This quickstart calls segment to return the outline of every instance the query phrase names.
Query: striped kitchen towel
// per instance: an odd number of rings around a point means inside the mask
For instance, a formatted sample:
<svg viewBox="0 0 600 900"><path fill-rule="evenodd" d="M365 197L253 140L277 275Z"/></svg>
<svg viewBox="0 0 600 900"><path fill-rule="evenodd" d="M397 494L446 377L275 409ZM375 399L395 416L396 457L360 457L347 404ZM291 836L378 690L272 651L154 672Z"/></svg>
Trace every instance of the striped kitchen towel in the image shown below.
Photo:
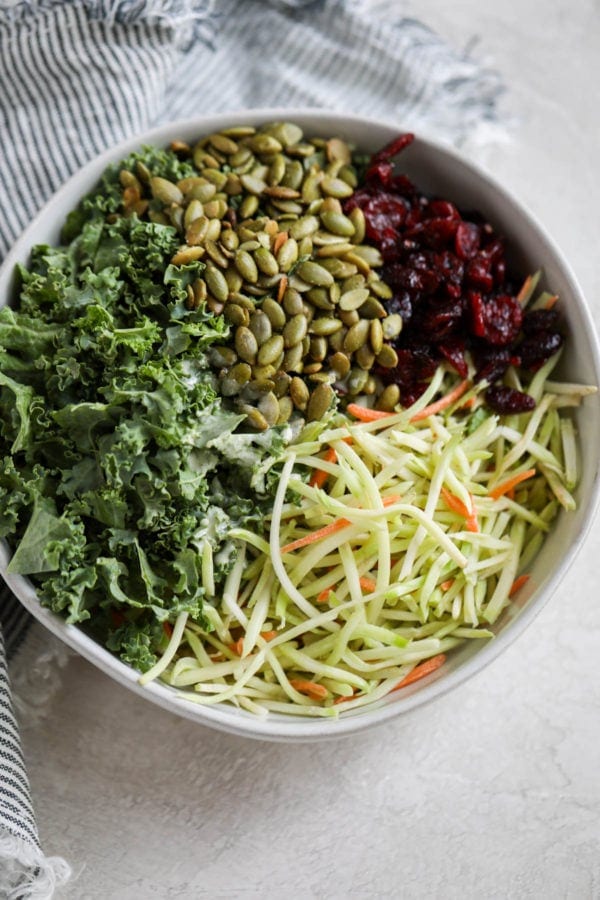
<svg viewBox="0 0 600 900"><path fill-rule="evenodd" d="M497 75L452 49L419 21L399 15L402 0L385 4L376 0L61 0L0 0L0 258L48 197L75 170L110 145L158 123L211 112L271 106L317 106L387 118L403 128L429 133L456 143L488 136L497 123L497 102L501 87ZM11 700L4 647L0 635L0 894L1 898L52 897L56 884L66 881L68 866L60 859L47 859L42 854ZM0 591L0 616L7 648L21 667L35 673L43 640L23 636L29 620L4 587ZM41 830L48 836L53 824L45 822Z"/></svg>

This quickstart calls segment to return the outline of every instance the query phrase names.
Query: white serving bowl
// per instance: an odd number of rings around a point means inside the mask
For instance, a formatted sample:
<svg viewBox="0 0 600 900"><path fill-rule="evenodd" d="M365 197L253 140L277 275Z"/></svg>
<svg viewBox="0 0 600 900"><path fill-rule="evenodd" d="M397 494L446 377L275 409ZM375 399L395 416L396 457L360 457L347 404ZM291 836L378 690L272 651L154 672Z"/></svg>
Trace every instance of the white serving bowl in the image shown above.
<svg viewBox="0 0 600 900"><path fill-rule="evenodd" d="M137 673L80 630L40 606L31 583L24 577L4 574L10 556L5 544L0 545L0 572L24 605L50 631L116 681L171 712L224 731L259 739L297 741L332 738L373 727L438 697L485 667L526 629L556 589L579 550L591 523L599 495L600 429L600 400L597 394L587 398L576 414L582 475L576 493L579 508L574 512L560 514L530 570L531 578L520 594L524 602L501 618L495 639L489 642L469 642L451 653L444 666L432 675L377 704L341 714L338 719L309 719L270 714L265 720L228 705L205 707L185 700L170 687L157 681L141 688ZM511 195L484 172L452 150L420 138L401 155L400 167L425 191L452 200L461 208L480 210L510 241L512 262L517 270L527 274L543 267L545 284L561 297L560 308L568 327L567 349L561 362L560 375L564 380L589 384L600 384L600 363L593 323L578 284L566 261L540 224ZM16 243L0 270L0 305L9 301L14 291L13 271L16 263L26 263L32 246L37 243L56 243L66 215L95 185L106 166L145 144L165 146L174 138L190 141L238 122L255 125L283 119L297 122L308 135L341 136L368 153L378 149L398 134L398 126L362 118L316 110L268 109L215 115L158 127L108 150L73 176L51 199Z"/></svg>

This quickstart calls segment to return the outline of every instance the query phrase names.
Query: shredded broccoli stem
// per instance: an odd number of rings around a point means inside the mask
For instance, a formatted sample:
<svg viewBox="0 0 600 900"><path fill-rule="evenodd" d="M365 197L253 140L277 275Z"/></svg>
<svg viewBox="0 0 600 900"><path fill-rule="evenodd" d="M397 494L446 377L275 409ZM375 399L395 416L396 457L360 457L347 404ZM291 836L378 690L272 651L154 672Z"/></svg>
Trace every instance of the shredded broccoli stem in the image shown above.
<svg viewBox="0 0 600 900"><path fill-rule="evenodd" d="M338 412L317 438L312 427L285 451L279 485L264 536L238 527L229 534L239 551L221 597L206 605L211 631L179 619L160 662L143 677L145 683L158 675L199 704L230 702L254 714L282 713L303 716L351 715L366 704L379 704L416 666L469 640L489 640L504 612L512 605L511 592L519 575L526 572L561 506L571 510L579 471L573 422L560 411L566 398L574 402L589 393L588 387L548 382L555 358L536 373L529 387L538 400L534 413L500 418L490 413L471 430L471 418L480 407L485 384L475 385L462 399L475 398L467 411L459 404L426 418L413 417L448 387L448 375L440 368L425 393L411 408L374 421L356 422ZM212 554L205 544L202 555L203 584L210 594ZM328 475L324 487L308 481L317 468ZM507 380L522 389L516 371Z"/></svg>

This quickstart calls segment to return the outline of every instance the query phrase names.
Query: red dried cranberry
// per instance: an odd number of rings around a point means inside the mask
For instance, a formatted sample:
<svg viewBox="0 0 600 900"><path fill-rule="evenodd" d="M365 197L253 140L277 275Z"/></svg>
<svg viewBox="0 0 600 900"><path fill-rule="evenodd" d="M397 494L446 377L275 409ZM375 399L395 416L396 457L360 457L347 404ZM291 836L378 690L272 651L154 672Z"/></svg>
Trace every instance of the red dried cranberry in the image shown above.
<svg viewBox="0 0 600 900"><path fill-rule="evenodd" d="M480 242L480 231L477 225L466 221L461 221L456 229L454 245L456 254L459 258L465 260L473 258L476 254L479 248Z"/></svg>
<svg viewBox="0 0 600 900"><path fill-rule="evenodd" d="M427 211L428 217L443 218L450 218L459 221L461 220L460 214L456 207L451 202L440 199L434 199L428 204Z"/></svg>
<svg viewBox="0 0 600 900"><path fill-rule="evenodd" d="M455 369L461 378L466 378L468 373L468 368L465 356L465 342L461 339L455 339L438 344L438 349L440 353Z"/></svg>
<svg viewBox="0 0 600 900"><path fill-rule="evenodd" d="M480 256L475 256L467 265L465 272L465 279L468 286L487 292L491 291L494 285L494 280L492 274L492 265L490 260Z"/></svg>
<svg viewBox="0 0 600 900"><path fill-rule="evenodd" d="M444 340L455 330L463 315L463 305L459 300L442 303L437 303L433 304L420 316L419 323L422 330L427 336L430 341L437 342Z"/></svg>
<svg viewBox="0 0 600 900"><path fill-rule="evenodd" d="M519 344L517 349L524 367L534 371L539 368L542 364L559 350L563 343L564 339L562 335L557 332L540 331L529 335Z"/></svg>
<svg viewBox="0 0 600 900"><path fill-rule="evenodd" d="M520 365L520 358L506 348L491 347L483 345L485 348L476 350L476 358L477 368L475 376L476 381L485 380L492 384L503 376L509 365Z"/></svg>
<svg viewBox="0 0 600 900"><path fill-rule="evenodd" d="M371 157L373 161L385 161L390 160L396 156L412 143L414 140L414 133L403 133L391 141Z"/></svg>
<svg viewBox="0 0 600 900"><path fill-rule="evenodd" d="M500 295L483 301L481 294L473 293L471 297L472 323L473 331L476 336L484 339L489 343L495 346L505 346L512 343L517 337L520 331L522 319L522 309L517 299L509 295Z"/></svg>
<svg viewBox="0 0 600 900"><path fill-rule="evenodd" d="M543 309L532 310L525 312L522 325L523 332L527 335L531 334L535 334L541 331L557 331L560 324L560 315L555 308Z"/></svg>
<svg viewBox="0 0 600 900"><path fill-rule="evenodd" d="M534 409L536 405L534 398L532 396L512 388L503 386L492 386L486 392L486 400L489 406L497 413L503 415L516 414L530 411Z"/></svg>
<svg viewBox="0 0 600 900"><path fill-rule="evenodd" d="M380 160L370 164L365 173L365 179L368 185L374 183L380 185L386 186L390 184L393 174L393 164L387 161Z"/></svg>

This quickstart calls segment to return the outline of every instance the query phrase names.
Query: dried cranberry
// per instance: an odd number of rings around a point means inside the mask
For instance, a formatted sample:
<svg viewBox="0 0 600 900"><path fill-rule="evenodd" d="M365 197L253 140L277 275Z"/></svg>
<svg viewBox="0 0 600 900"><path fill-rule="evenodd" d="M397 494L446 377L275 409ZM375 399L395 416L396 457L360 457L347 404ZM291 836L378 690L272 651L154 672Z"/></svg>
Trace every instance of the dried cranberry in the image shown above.
<svg viewBox="0 0 600 900"><path fill-rule="evenodd" d="M563 336L557 332L540 331L529 335L518 345L518 352L521 358L522 365L527 368L535 371L548 359L558 351L562 345L564 340Z"/></svg>
<svg viewBox="0 0 600 900"><path fill-rule="evenodd" d="M476 254L479 248L480 242L480 230L477 225L466 221L461 221L456 230L454 243L456 255L461 259L465 260L473 258Z"/></svg>
<svg viewBox="0 0 600 900"><path fill-rule="evenodd" d="M393 164L387 161L381 160L371 163L365 172L365 179L368 184L375 183L381 185L389 185L393 175Z"/></svg>
<svg viewBox="0 0 600 900"><path fill-rule="evenodd" d="M465 342L461 339L455 339L450 341L446 341L438 344L438 349L440 353L454 368L462 378L466 378L468 373L468 368L465 356Z"/></svg>
<svg viewBox="0 0 600 900"><path fill-rule="evenodd" d="M534 398L532 396L512 388L503 386L492 386L486 392L486 400L489 406L496 412L502 415L516 414L530 411L534 409L536 405Z"/></svg>
<svg viewBox="0 0 600 900"><path fill-rule="evenodd" d="M522 319L522 309L517 299L509 295L500 295L483 301L481 294L472 294L471 301L473 331L476 336L484 339L489 343L495 346L505 346L512 343L517 337L520 331Z"/></svg>
<svg viewBox="0 0 600 900"><path fill-rule="evenodd" d="M485 346L477 350L475 354L477 368L475 376L476 381L485 380L492 384L503 376L509 365L520 365L520 358L507 348L491 347Z"/></svg>
<svg viewBox="0 0 600 900"><path fill-rule="evenodd" d="M492 273L492 264L490 260L482 256L477 256L468 262L465 272L465 278L467 285L479 290L486 292L491 291L494 285L494 281Z"/></svg>
<svg viewBox="0 0 600 900"><path fill-rule="evenodd" d="M523 319L522 327L523 331L526 335L535 334L541 331L557 331L560 324L560 314L553 308L551 309L538 309L525 312Z"/></svg>
<svg viewBox="0 0 600 900"><path fill-rule="evenodd" d="M372 160L375 161L385 161L390 160L396 156L414 141L414 133L403 133L394 139L373 155Z"/></svg>
<svg viewBox="0 0 600 900"><path fill-rule="evenodd" d="M428 205L427 209L428 217L443 218L450 218L459 222L461 219L459 211L451 202L440 199L433 199Z"/></svg>
<svg viewBox="0 0 600 900"><path fill-rule="evenodd" d="M433 304L429 307L420 318L419 323L424 333L427 334L429 340L436 342L443 340L451 334L462 318L463 312L463 306L460 300Z"/></svg>

